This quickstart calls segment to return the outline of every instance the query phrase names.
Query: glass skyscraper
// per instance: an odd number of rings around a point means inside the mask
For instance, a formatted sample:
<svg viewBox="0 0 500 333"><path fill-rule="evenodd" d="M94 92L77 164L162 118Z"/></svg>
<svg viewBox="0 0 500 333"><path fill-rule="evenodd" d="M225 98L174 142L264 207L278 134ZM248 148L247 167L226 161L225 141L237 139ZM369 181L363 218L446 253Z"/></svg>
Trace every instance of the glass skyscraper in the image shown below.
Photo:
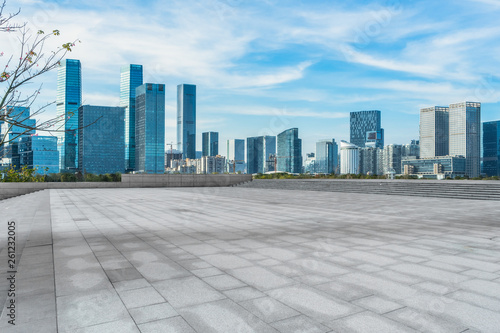
<svg viewBox="0 0 500 333"><path fill-rule="evenodd" d="M19 141L21 138L33 135L35 131L30 129L36 126L36 119L30 119L30 107L11 106L7 106L0 111L0 114L8 114L7 118L18 123L23 126L12 126L8 121L2 122L0 129L1 141L3 138L4 143L0 147L0 164L6 167L12 167L15 169L19 169L21 165L19 150Z"/></svg>
<svg viewBox="0 0 500 333"><path fill-rule="evenodd" d="M125 108L125 168L127 171L131 171L135 169L135 119L136 115L135 96L136 88L143 84L143 69L142 65L131 64L121 67L120 94L120 106Z"/></svg>
<svg viewBox="0 0 500 333"><path fill-rule="evenodd" d="M78 114L79 118L78 128L78 170L84 173L101 174L120 172L124 172L125 168L125 108L121 107L95 106L85 105L79 108Z"/></svg>
<svg viewBox="0 0 500 333"><path fill-rule="evenodd" d="M241 139L233 139L231 140L227 140L227 154L228 172L232 173L239 172L243 173L245 168L245 160L244 162L245 154L245 141Z"/></svg>
<svg viewBox="0 0 500 333"><path fill-rule="evenodd" d="M482 172L489 176L500 176L500 121L491 121L489 122L483 122L483 163Z"/></svg>
<svg viewBox="0 0 500 333"><path fill-rule="evenodd" d="M481 115L481 103L475 102L462 102L449 105L449 155L454 156L464 156L466 159L466 174L470 177L478 177L480 173L480 137Z"/></svg>
<svg viewBox="0 0 500 333"><path fill-rule="evenodd" d="M330 140L323 140L316 143L315 164L315 173L331 174L335 172L337 168L338 152L338 147L334 139Z"/></svg>
<svg viewBox="0 0 500 333"><path fill-rule="evenodd" d="M178 150L182 151L183 159L189 158L192 159L198 158L196 156L196 86L188 84L181 84L177 86L177 142Z"/></svg>
<svg viewBox="0 0 500 333"><path fill-rule="evenodd" d="M165 167L165 84L156 84L146 83L136 88L136 171L144 173L164 173Z"/></svg>
<svg viewBox="0 0 500 333"><path fill-rule="evenodd" d="M371 146L373 147L384 148L384 131L381 127L381 111L377 110L371 110L369 111L358 111L350 113L350 143L351 143L359 147ZM370 145L366 145L369 141Z"/></svg>
<svg viewBox="0 0 500 333"><path fill-rule="evenodd" d="M56 100L57 106L57 115L62 122L58 124L58 129L65 132L57 132L58 142L59 158L60 172L75 171L78 165L78 109L81 105L82 95L81 65L79 60L70 59L62 60L58 71L57 80L57 96Z"/></svg>
<svg viewBox="0 0 500 333"><path fill-rule="evenodd" d="M253 137L247 138L247 174L263 173L271 171L274 171L274 158L276 154L276 136L262 136L258 137Z"/></svg>
<svg viewBox="0 0 500 333"><path fill-rule="evenodd" d="M57 137L49 136L24 136L19 141L20 166L26 166L30 169L35 169L37 174L41 174L41 175L53 173L59 173L59 153L57 149Z"/></svg>
<svg viewBox="0 0 500 333"><path fill-rule="evenodd" d="M203 132L202 135L202 156L216 156L219 154L218 149L218 142L219 144L218 136L218 132Z"/></svg>
<svg viewBox="0 0 500 333"><path fill-rule="evenodd" d="M449 154L449 108L445 107L435 106L436 107L422 108L420 111L420 156L423 158L429 158L437 156L445 156Z"/></svg>
<svg viewBox="0 0 500 333"><path fill-rule="evenodd" d="M277 171L295 173L302 173L302 141L298 137L298 128L291 128L277 135Z"/></svg>

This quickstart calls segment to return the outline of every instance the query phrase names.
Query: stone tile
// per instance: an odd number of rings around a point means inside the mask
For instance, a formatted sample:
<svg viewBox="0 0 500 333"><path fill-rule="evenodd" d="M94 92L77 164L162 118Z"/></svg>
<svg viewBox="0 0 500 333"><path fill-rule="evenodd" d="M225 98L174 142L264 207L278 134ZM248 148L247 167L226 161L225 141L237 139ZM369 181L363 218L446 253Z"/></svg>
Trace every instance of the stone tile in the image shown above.
<svg viewBox="0 0 500 333"><path fill-rule="evenodd" d="M404 307L404 306L398 303L376 296L371 296L359 299L352 302L354 304L379 314L383 314Z"/></svg>
<svg viewBox="0 0 500 333"><path fill-rule="evenodd" d="M133 280L121 281L113 283L114 288L118 291L137 289L148 287L150 287L150 283L144 279L137 279Z"/></svg>
<svg viewBox="0 0 500 333"><path fill-rule="evenodd" d="M144 276L134 267L129 267L127 268L113 269L109 270L105 270L105 272L109 280L113 283L119 282L122 281L134 280L142 278Z"/></svg>
<svg viewBox="0 0 500 333"><path fill-rule="evenodd" d="M452 320L441 319L440 316L434 316L424 311L420 311L415 309L406 307L386 314L386 316L394 320L421 332L445 333L452 332L463 332L468 328Z"/></svg>
<svg viewBox="0 0 500 333"><path fill-rule="evenodd" d="M252 266L251 262L247 260L231 254L227 254L221 253L223 254L215 254L206 256L202 256L201 258L212 265L220 269L225 270L238 268Z"/></svg>
<svg viewBox="0 0 500 333"><path fill-rule="evenodd" d="M249 285L261 290L273 289L287 285L293 284L295 282L290 279L274 273L267 269L259 267L244 267L246 268L241 268L230 271L230 274Z"/></svg>
<svg viewBox="0 0 500 333"><path fill-rule="evenodd" d="M485 308L494 311L500 312L500 299L482 295L476 293L460 290L446 295L446 296L454 299L466 302L470 304Z"/></svg>
<svg viewBox="0 0 500 333"><path fill-rule="evenodd" d="M83 328L77 329L73 331L67 331L67 333L113 333L117 332L124 333L140 333L140 332L135 323L131 318L127 318L121 320L90 326ZM65 331L60 333L66 333Z"/></svg>
<svg viewBox="0 0 500 333"><path fill-rule="evenodd" d="M118 292L123 302L128 309L136 308L159 303L164 303L165 301L163 297L152 287L145 287L147 288L128 290Z"/></svg>
<svg viewBox="0 0 500 333"><path fill-rule="evenodd" d="M306 316L302 315L297 316L272 323L271 326L272 326L282 333L322 333L331 332L331 329L312 320Z"/></svg>
<svg viewBox="0 0 500 333"><path fill-rule="evenodd" d="M199 269L193 270L190 272L197 276L201 278L218 275L220 275L224 273L220 270L214 267L210 267L210 268Z"/></svg>
<svg viewBox="0 0 500 333"><path fill-rule="evenodd" d="M457 283L468 279L468 277L458 274L439 269L427 267L417 264L398 264L400 265L391 266L390 269L398 272L405 273L409 275L413 275L427 279L433 280L446 283Z"/></svg>
<svg viewBox="0 0 500 333"><path fill-rule="evenodd" d="M261 297L265 296L265 294L251 287L244 287L242 288L238 288L230 290L227 290L223 292L226 296L236 302L239 302L247 300Z"/></svg>
<svg viewBox="0 0 500 333"><path fill-rule="evenodd" d="M225 274L226 275L220 275L209 277L203 278L203 282L204 281L213 287L218 290L226 290L233 289L246 286L244 283L240 281L229 275Z"/></svg>
<svg viewBox="0 0 500 333"><path fill-rule="evenodd" d="M268 297L263 297L245 301L240 303L238 303L250 312L258 317L267 323L278 321L299 315L300 313L288 307L272 298Z"/></svg>
<svg viewBox="0 0 500 333"><path fill-rule="evenodd" d="M177 316L171 318L163 319L138 325L139 329L140 329L141 333L156 333L160 332L165 333L197 333L181 316Z"/></svg>
<svg viewBox="0 0 500 333"><path fill-rule="evenodd" d="M472 279L474 280L465 281L459 284L461 288L467 290L479 293L484 295L489 296L495 297L500 299L500 282L482 280L476 279Z"/></svg>
<svg viewBox="0 0 500 333"><path fill-rule="evenodd" d="M148 322L155 321L172 317L178 316L178 314L169 303L160 303L158 304L150 305L138 308L134 308L129 310L130 313L134 320L138 324L142 324Z"/></svg>
<svg viewBox="0 0 500 333"><path fill-rule="evenodd" d="M396 333L415 333L418 332L402 324L384 317L375 315L368 312L364 312L362 313L356 314L333 321L327 325L335 331L349 333L369 333L373 332Z"/></svg>

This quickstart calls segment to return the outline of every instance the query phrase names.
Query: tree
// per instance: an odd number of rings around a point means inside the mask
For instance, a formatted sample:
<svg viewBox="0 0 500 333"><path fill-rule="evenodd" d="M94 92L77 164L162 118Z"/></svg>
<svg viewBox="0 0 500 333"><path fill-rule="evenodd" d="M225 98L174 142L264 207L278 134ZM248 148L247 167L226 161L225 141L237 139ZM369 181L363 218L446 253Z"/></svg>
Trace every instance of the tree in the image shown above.
<svg viewBox="0 0 500 333"><path fill-rule="evenodd" d="M42 84L32 92L27 94L21 91L22 87L41 75L58 67L65 55L72 50L76 41L64 43L54 51L44 54L44 45L48 39L60 35L59 30L53 30L49 34L39 29L36 33L30 30L27 23L18 24L12 21L20 12L20 8L17 12L10 14L4 14L6 0L4 0L0 8L0 33L16 34L19 45L18 53L8 56L0 49L0 87L3 91L0 96L0 121L7 125L7 133L16 126L18 130L16 135L8 137L3 130L0 139L0 148L6 143L14 140L24 134L35 131L64 132L64 125L67 121L66 117L55 117L48 120L30 124L26 122L27 117L15 107L31 107L40 93ZM56 102L52 102L44 105L31 112L30 118L40 114L45 111L48 106Z"/></svg>

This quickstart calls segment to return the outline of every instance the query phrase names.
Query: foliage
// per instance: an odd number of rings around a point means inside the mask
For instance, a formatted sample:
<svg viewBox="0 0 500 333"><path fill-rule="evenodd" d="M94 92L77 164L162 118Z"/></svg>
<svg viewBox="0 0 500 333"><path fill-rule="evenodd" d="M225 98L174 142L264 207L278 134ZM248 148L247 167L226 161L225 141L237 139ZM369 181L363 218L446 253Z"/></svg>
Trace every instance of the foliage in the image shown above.
<svg viewBox="0 0 500 333"><path fill-rule="evenodd" d="M20 170L16 170L16 169L12 167L5 172L2 179L0 181L3 182L44 182L44 177L36 174L36 169L30 169L29 170L27 166L23 166Z"/></svg>

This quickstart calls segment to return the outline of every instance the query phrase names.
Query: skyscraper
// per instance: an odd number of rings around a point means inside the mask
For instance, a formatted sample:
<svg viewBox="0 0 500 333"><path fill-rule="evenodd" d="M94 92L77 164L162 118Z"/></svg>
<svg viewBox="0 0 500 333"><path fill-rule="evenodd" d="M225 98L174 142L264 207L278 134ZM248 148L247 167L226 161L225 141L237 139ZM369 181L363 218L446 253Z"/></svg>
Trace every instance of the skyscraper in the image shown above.
<svg viewBox="0 0 500 333"><path fill-rule="evenodd" d="M218 151L218 142L219 144L218 136L218 132L203 132L202 135L202 156L216 156L219 154Z"/></svg>
<svg viewBox="0 0 500 333"><path fill-rule="evenodd" d="M447 107L433 106L435 107L423 108L420 111L420 156L423 158L428 158L438 156L446 156L449 152L449 108Z"/></svg>
<svg viewBox="0 0 500 333"><path fill-rule="evenodd" d="M403 146L398 144L392 144L384 147L383 152L383 170L384 174L395 172L393 173L397 174L402 174L401 165L403 149Z"/></svg>
<svg viewBox="0 0 500 333"><path fill-rule="evenodd" d="M182 151L183 155L183 159L189 158L194 160L196 157L196 86L188 84L181 84L177 86L177 140L178 150Z"/></svg>
<svg viewBox="0 0 500 333"><path fill-rule="evenodd" d="M276 154L276 136L261 136L259 137L253 137L247 138L247 173L250 174L259 173L263 173L271 171L274 171L274 160L272 159Z"/></svg>
<svg viewBox="0 0 500 333"><path fill-rule="evenodd" d="M17 123L19 125L13 126L8 121L2 122L0 129L0 141L5 142L0 147L0 166L11 167L18 170L21 166L19 148L19 140L24 137L28 137L34 134L36 132L30 129L36 126L36 119L30 119L30 107L11 106L7 106L0 111L0 114L8 115L8 119Z"/></svg>
<svg viewBox="0 0 500 333"><path fill-rule="evenodd" d="M481 103L475 102L462 102L449 105L449 155L454 156L464 156L466 159L466 174L470 177L478 177L480 173L480 137L481 115Z"/></svg>
<svg viewBox="0 0 500 333"><path fill-rule="evenodd" d="M496 120L498 121L483 122L483 163L482 172L489 176L500 176L500 121Z"/></svg>
<svg viewBox="0 0 500 333"><path fill-rule="evenodd" d="M235 173L239 172L243 173L245 168L245 141L241 139L234 139L230 140L227 140L227 152L228 172Z"/></svg>
<svg viewBox="0 0 500 333"><path fill-rule="evenodd" d="M359 174L359 151L357 146L351 143L341 140L340 145L340 160L341 164L340 171L341 174Z"/></svg>
<svg viewBox="0 0 500 333"><path fill-rule="evenodd" d="M82 105L78 111L79 121L78 128L78 167L79 171L85 173L100 174L124 172L125 168L125 107L115 107Z"/></svg>
<svg viewBox="0 0 500 333"><path fill-rule="evenodd" d="M142 65L131 64L121 67L120 90L120 106L125 108L125 168L127 171L131 171L135 169L135 122L136 114L135 95L137 87L143 84L143 69Z"/></svg>
<svg viewBox="0 0 500 333"><path fill-rule="evenodd" d="M350 113L350 143L351 143L359 147L365 147L366 143L370 142L370 146L381 148L384 148L384 131L381 127L381 111L377 110L372 110L368 111L358 111Z"/></svg>
<svg viewBox="0 0 500 333"><path fill-rule="evenodd" d="M380 156L382 153L383 149L378 148L374 147L365 147L363 148L359 148L359 173L364 175L369 174L374 175L381 174L380 170L384 167L378 163L382 163Z"/></svg>
<svg viewBox="0 0 500 333"><path fill-rule="evenodd" d="M298 128L291 128L277 135L277 171L295 173L302 173L302 141L298 137Z"/></svg>
<svg viewBox="0 0 500 333"><path fill-rule="evenodd" d="M60 129L65 131L57 133L58 141L60 172L75 171L78 165L78 109L81 105L82 93L81 65L79 60L70 59L62 60L58 71L57 80L57 96L56 100L57 106L57 116L65 123L61 123Z"/></svg>
<svg viewBox="0 0 500 333"><path fill-rule="evenodd" d="M315 172L320 173L329 174L334 173L337 167L338 148L334 139L330 140L323 140L316 143L315 164Z"/></svg>
<svg viewBox="0 0 500 333"><path fill-rule="evenodd" d="M156 84L146 83L136 88L136 152L135 156L136 164L136 171L146 173L164 173L165 169L164 161L165 161L165 84Z"/></svg>
<svg viewBox="0 0 500 333"><path fill-rule="evenodd" d="M42 174L59 173L59 154L57 148L57 138L52 136L25 136L19 139L19 144L20 166L26 166L30 169L34 169L37 174Z"/></svg>

